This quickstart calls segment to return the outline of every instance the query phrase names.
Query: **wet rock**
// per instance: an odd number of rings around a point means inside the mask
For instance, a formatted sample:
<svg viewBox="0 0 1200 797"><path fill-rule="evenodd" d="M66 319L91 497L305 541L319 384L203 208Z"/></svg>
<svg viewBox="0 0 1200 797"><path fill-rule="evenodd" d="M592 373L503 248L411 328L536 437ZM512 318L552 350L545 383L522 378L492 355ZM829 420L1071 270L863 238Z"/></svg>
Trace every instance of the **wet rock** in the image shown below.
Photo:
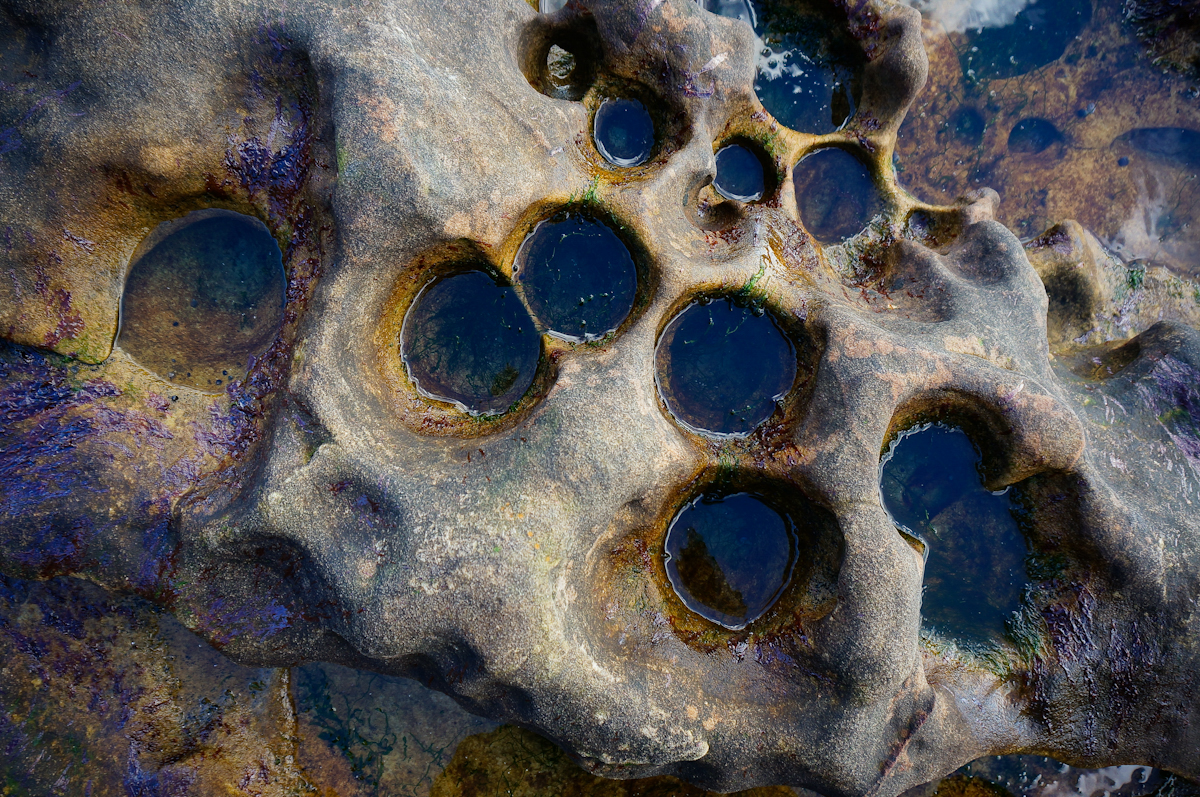
<svg viewBox="0 0 1200 797"><path fill-rule="evenodd" d="M0 202L5 231L0 299L0 568L26 579L72 575L149 599L241 665L276 668L314 661L421 680L478 715L537 729L597 774L623 778L668 775L723 792L785 783L829 795L895 795L990 753L1037 750L1080 764L1148 762L1186 774L1200 773L1194 694L1200 481L1200 335L1177 322L1131 331L1089 371L1051 354L1046 289L1018 237L994 219L1001 198L981 187L951 206L918 201L895 186L896 134L927 73L917 12L877 1L831 9L862 53L861 91L845 124L820 136L785 127L755 95L757 45L749 27L684 1L572 3L545 17L520 3L480 2L464 15L423 0L357 6L309 2L265 15L253 4L92 5L5 3L4 116ZM510 285L520 245L545 218L580 211L612 222L637 271L632 306L599 339L541 331L527 383L500 366L483 385L498 404L480 408L418 385L403 360L421 291L472 267ZM987 490L1025 483L1030 509L1022 530L1032 551L1057 557L1030 577L1005 637L980 647L920 631L924 561L879 505L879 457L896 434L931 420L959 424L979 447ZM113 342L133 254L157 226L204 208L257 217L278 243L287 284L275 337L218 393L180 382ZM769 315L792 345L797 376L765 417L725 437L677 422L655 384L655 351L668 322L701 297L724 296ZM804 510L810 528L791 579L743 629L717 623L686 606L665 572L664 535L682 506L704 492L762 494ZM859 230L825 239L804 216L796 164L830 146L860 162L881 194ZM596 148L591 124L603 100L636 98L652 117L655 144L644 162L616 167ZM741 203L713 191L718 147L735 140L755 145L767 173L761 200ZM305 723L369 740L310 754L364 772L395 752L386 727L338 722L314 709ZM1061 312L1055 336L1110 310L1101 266L1082 266L1086 305ZM1141 291L1156 278L1149 267L1126 282ZM166 773L182 746L152 759ZM1048 118L1069 142L1083 134ZM1021 155L1050 160L1057 144Z"/></svg>
<svg viewBox="0 0 1200 797"><path fill-rule="evenodd" d="M1042 0L1027 5L1009 26L944 30L934 16L924 22L930 81L899 132L897 178L906 189L930 202L947 202L984 185L997 190L1002 198L996 218L1027 240L1061 221L1075 219L1124 261L1146 260L1193 281L1200 277L1200 229L1194 140L1200 127L1200 106L1195 101L1194 79L1163 68L1147 56L1126 16L1145 9L1168 17L1188 4ZM1194 36L1170 22L1174 42L1194 49ZM966 4L932 4L944 9ZM1056 52L1042 51L1057 40ZM1027 72L1010 60L1033 67Z"/></svg>
<svg viewBox="0 0 1200 797"><path fill-rule="evenodd" d="M505 726L491 732L468 738L459 746L451 763L435 782L431 794L435 797L455 797L471 795L511 795L523 797L535 797L551 792L582 797L702 797L713 794L669 776L619 781L593 775L577 767L568 756L550 742L528 731L512 726ZM793 797L795 791L782 787L766 787L735 792L735 797Z"/></svg>
<svg viewBox="0 0 1200 797"><path fill-rule="evenodd" d="M1068 357L1081 350L1123 342L1163 320L1174 320L1200 329L1200 284L1179 276L1162 266L1140 261L1125 263L1106 249L1100 241L1076 222L1068 221L1054 226L1026 244L1027 255L1044 282L1049 304L1047 320L1049 344L1054 352Z"/></svg>
<svg viewBox="0 0 1200 797"><path fill-rule="evenodd" d="M4 617L0 639L0 744L5 752L0 768L0 777L10 793L120 795L166 790L178 794L212 794L239 783L264 795L286 795L305 787L306 781L296 761L296 726L291 706L288 670L238 667L169 616L134 596L115 596L79 580L30 582L4 577L0 579L0 606Z"/></svg>

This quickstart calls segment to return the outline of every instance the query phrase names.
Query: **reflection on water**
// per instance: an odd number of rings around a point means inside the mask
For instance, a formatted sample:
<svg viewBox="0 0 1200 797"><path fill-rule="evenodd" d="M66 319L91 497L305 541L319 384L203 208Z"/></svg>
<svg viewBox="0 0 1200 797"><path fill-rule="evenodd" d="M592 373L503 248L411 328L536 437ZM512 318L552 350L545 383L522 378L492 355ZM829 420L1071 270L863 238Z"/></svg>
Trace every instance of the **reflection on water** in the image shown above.
<svg viewBox="0 0 1200 797"><path fill-rule="evenodd" d="M748 434L770 417L795 380L797 369L795 350L791 342L769 314L759 309L726 299L692 303L668 324L656 349L656 377L661 395L669 410L681 423L695 431L716 435L741 436Z"/></svg>
<svg viewBox="0 0 1200 797"><path fill-rule="evenodd" d="M664 542L667 574L673 588L687 606L698 614L727 628L740 629L757 619L772 605L789 580L796 555L796 541L792 520L759 497L745 493L731 495L705 494L690 502L672 521Z"/></svg>
<svg viewBox="0 0 1200 797"><path fill-rule="evenodd" d="M908 4L916 8L927 18L935 21L948 31L961 33L970 30L1010 25L1018 14L1029 4L1028 0L908 0Z"/></svg>
<svg viewBox="0 0 1200 797"><path fill-rule="evenodd" d="M1079 33L1091 18L1091 0L1034 0L1005 25L967 29L965 35L965 47L959 59L967 79L974 81L996 78L1011 78L1041 68L1062 56L1067 46Z"/></svg>
<svg viewBox="0 0 1200 797"><path fill-rule="evenodd" d="M477 270L457 273L428 284L417 296L405 318L399 348L409 376L420 392L433 398L458 404L470 413L492 415L503 413L522 397L534 379L541 351L540 339L531 319L512 288L498 283L491 275Z"/></svg>
<svg viewBox="0 0 1200 797"><path fill-rule="evenodd" d="M1196 222L1200 217L1200 196L1197 179L1200 174L1200 132L1180 127L1159 127L1155 128L1135 128L1117 137L1111 146L1119 168L1131 170L1138 198L1130 214L1107 242L1112 250L1128 262L1137 260L1187 263L1193 265L1192 276L1200 276L1200 229Z"/></svg>
<svg viewBox="0 0 1200 797"><path fill-rule="evenodd" d="M1012 513L1014 507L1009 493L994 494L982 487L979 467L981 455L962 429L940 425L922 425L899 435L881 461L881 490L884 506L898 527L925 545L926 555L922 619L929 626L955 639L988 642L1003 636L1007 619L1019 607L1023 588L1028 579L1024 567L1026 544Z"/></svg>
<svg viewBox="0 0 1200 797"><path fill-rule="evenodd" d="M716 172L713 185L719 194L734 201L749 202L762 198L765 188L765 179L763 165L758 156L747 147L734 144L722 148L715 154Z"/></svg>
<svg viewBox="0 0 1200 797"><path fill-rule="evenodd" d="M818 0L786 2L781 0L703 0L703 5L711 12L748 22L760 38L755 90L764 107L781 123L800 132L820 134L835 131L854 113L860 91L859 80L865 59L859 46L846 32L844 15L839 16L832 6Z"/></svg>
<svg viewBox="0 0 1200 797"><path fill-rule="evenodd" d="M807 155L793 168L793 181L797 204L803 225L819 242L827 244L840 243L862 232L872 218L882 210L882 200L869 170L863 162L847 151L836 147L828 147Z"/></svg>
<svg viewBox="0 0 1200 797"><path fill-rule="evenodd" d="M593 123L593 136L597 149L606 160L619 167L633 167L645 162L652 154L655 138L653 121L646 107L636 99L624 98L616 99L604 99L596 111Z"/></svg>
<svg viewBox="0 0 1200 797"><path fill-rule="evenodd" d="M637 285L636 267L628 249L613 230L603 222L580 212L559 212L539 223L524 241L514 264L514 277L538 322L556 336L573 341L596 340L613 331L623 322L633 307Z"/></svg>

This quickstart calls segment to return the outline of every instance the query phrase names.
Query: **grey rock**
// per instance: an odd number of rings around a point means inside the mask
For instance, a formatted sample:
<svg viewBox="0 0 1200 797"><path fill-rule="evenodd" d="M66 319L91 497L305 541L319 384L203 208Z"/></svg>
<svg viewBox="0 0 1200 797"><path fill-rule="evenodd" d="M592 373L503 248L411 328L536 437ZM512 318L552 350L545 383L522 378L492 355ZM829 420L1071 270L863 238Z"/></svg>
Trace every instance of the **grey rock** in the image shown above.
<svg viewBox="0 0 1200 797"><path fill-rule="evenodd" d="M4 3L5 75L25 75L1 96L0 217L6 232L0 296L0 565L15 577L74 575L151 598L240 663L274 667L318 660L423 679L482 716L537 728L597 772L617 778L668 772L721 791L782 782L828 794L895 795L985 754L1036 751L1082 767L1135 762L1200 776L1195 690L1200 512L1200 333L1178 324L1158 324L1112 352L1105 374L1050 352L1046 292L1019 239L992 219L998 196L983 190L952 207L924 206L898 189L890 166L897 128L926 74L917 12L880 2L847 3L848 25L867 57L858 112L840 131L818 137L780 127L753 94L755 40L747 24L711 15L690 1L573 3L547 17L514 0L460 4L413 0L363 3ZM503 417L476 417L419 393L408 379L397 345L404 314L422 285L470 257L507 275L524 235L553 209L584 205L619 221L645 271L632 316L598 345L544 338L542 365L530 391ZM1031 547L1061 557L1062 567L1028 590L1019 633L986 654L920 632L922 561L879 505L879 456L894 433L931 416L967 425L983 450L991 489L1029 480ZM231 385L191 388L145 368L120 347L118 313L131 255L158 224L210 207L259 217L281 245L288 283L277 337ZM746 630L732 632L690 613L668 586L661 559L662 535L680 505L706 486L724 479L781 490L830 517L816 539L826 555ZM686 430L668 415L655 388L655 341L666 323L695 296L746 295L771 311L796 342L801 376L774 417L745 438L715 438ZM804 232L789 174L802 155L829 144L853 150L872 170L886 206L861 235L821 248ZM590 116L606 92L646 97L659 126L657 150L641 167L610 169L591 144ZM778 171L772 195L759 204L723 202L711 192L715 143L754 140ZM576 55L581 86L551 84L544 59L553 44Z"/></svg>

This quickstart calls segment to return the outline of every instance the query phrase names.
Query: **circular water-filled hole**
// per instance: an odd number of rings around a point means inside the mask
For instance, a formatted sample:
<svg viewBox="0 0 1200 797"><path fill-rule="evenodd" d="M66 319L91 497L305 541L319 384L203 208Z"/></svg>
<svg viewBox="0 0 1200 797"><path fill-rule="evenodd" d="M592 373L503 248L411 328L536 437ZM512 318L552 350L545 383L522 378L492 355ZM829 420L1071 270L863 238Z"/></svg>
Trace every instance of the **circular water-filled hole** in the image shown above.
<svg viewBox="0 0 1200 797"><path fill-rule="evenodd" d="M1055 125L1047 120L1039 118L1026 118L1018 122L1011 130L1007 142L1007 147L1010 152L1029 154L1036 154L1044 151L1054 144L1062 140L1062 135Z"/></svg>
<svg viewBox="0 0 1200 797"><path fill-rule="evenodd" d="M712 12L749 22L764 46L758 55L754 88L765 109L782 124L800 132L822 134L837 130L854 114L861 94L861 78L866 59L862 49L850 33L847 17L832 4L818 0L800 0L796 2L758 2L750 0L705 0L703 5Z"/></svg>
<svg viewBox="0 0 1200 797"><path fill-rule="evenodd" d="M702 298L688 305L666 324L657 346L655 358L656 381L661 398L674 419L693 432L716 437L744 437L771 417L795 383L797 374L797 353L792 341L768 310L727 297L718 299Z"/></svg>
<svg viewBox="0 0 1200 797"><path fill-rule="evenodd" d="M250 358L260 356L273 342L281 329L286 283L280 248L264 223L248 215L216 209L191 212L182 218L160 224L141 245L128 274L122 296L117 344L137 361L171 382L211 391L223 391L229 382L244 377Z"/></svg>
<svg viewBox="0 0 1200 797"><path fill-rule="evenodd" d="M973 108L964 106L959 108L951 117L950 123L955 139L964 144L972 147L981 145L986 128L986 123L979 111Z"/></svg>
<svg viewBox="0 0 1200 797"><path fill-rule="evenodd" d="M513 264L514 279L538 323L555 337L572 342L595 341L617 330L634 308L638 287L638 268L628 246L609 224L586 211L577 209L560 211L536 224L519 249Z"/></svg>
<svg viewBox="0 0 1200 797"><path fill-rule="evenodd" d="M724 143L717 151L715 157L716 172L712 186L721 196L733 201L746 203L759 201L774 194L776 186L775 168L771 158L755 143L743 139Z"/></svg>
<svg viewBox="0 0 1200 797"><path fill-rule="evenodd" d="M611 98L602 99L596 110L593 119L593 140L597 149L605 160L615 166L624 168L638 166L647 161L654 154L656 141L654 121L646 105L639 99L627 97Z"/></svg>
<svg viewBox="0 0 1200 797"><path fill-rule="evenodd" d="M740 630L768 610L791 580L797 554L795 524L788 513L778 510L760 496L747 493L735 493L730 495L702 494L684 507L672 521L664 542L666 572L672 588L688 608L700 615L731 630Z"/></svg>
<svg viewBox="0 0 1200 797"><path fill-rule="evenodd" d="M776 629L799 618L821 616L831 610L836 600L837 580L845 546L833 513L811 501L796 487L749 473L723 471L716 481L705 479L695 485L671 518L662 539L662 563L669 589L688 612L671 608L675 629L689 635L704 629L705 620L727 630L737 631L753 625Z"/></svg>
<svg viewBox="0 0 1200 797"><path fill-rule="evenodd" d="M1010 488L995 492L984 487L983 455L969 434L957 425L941 422L918 424L896 435L879 462L882 505L905 540L924 555L926 561L922 610L925 624L958 639L987 643L1003 637L1009 620L1020 607L1025 584L1030 580L1026 570L1027 542L1018 521L1019 507Z"/></svg>
<svg viewBox="0 0 1200 797"><path fill-rule="evenodd" d="M961 51L960 62L964 75L971 81L1010 78L1025 74L1057 60L1090 20L1092 13L1091 0L1036 0L1019 11L1011 24L998 27L976 27L966 31L966 45Z"/></svg>
<svg viewBox="0 0 1200 797"><path fill-rule="evenodd" d="M498 415L506 412L523 397L535 380L541 356L541 339L531 318L514 290L483 263L432 280L421 289L405 315L400 337L400 355L413 386L425 397L454 404L471 415Z"/></svg>
<svg viewBox="0 0 1200 797"><path fill-rule="evenodd" d="M535 19L525 31L520 46L522 55L522 70L530 84L539 92L551 98L580 101L594 83L602 57L602 50L595 20L589 15L575 17L565 20L553 20L542 17Z"/></svg>
<svg viewBox="0 0 1200 797"><path fill-rule="evenodd" d="M806 230L820 243L836 245L860 233L874 217L884 209L883 199L866 164L848 151L839 147L825 147L806 155L793 167L793 183L801 221Z"/></svg>

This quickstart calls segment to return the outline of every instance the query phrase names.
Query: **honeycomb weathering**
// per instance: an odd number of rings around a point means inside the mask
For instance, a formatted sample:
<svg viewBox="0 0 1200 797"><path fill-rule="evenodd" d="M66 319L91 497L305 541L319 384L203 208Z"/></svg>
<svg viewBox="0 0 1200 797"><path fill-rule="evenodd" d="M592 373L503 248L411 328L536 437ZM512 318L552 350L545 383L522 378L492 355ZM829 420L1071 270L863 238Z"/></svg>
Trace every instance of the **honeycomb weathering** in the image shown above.
<svg viewBox="0 0 1200 797"><path fill-rule="evenodd" d="M667 772L722 791L780 782L829 794L895 795L983 755L1028 751L1087 766L1135 762L1200 776L1200 733L1194 725L1200 513L1200 335L1179 323L1161 322L1119 348L1070 348L1092 308L1048 306L1046 283L1103 302L1104 282L1087 234L1064 223L1026 247L992 217L998 196L984 189L946 208L920 203L897 188L892 163L896 132L927 71L917 12L882 2L845 3L836 11L863 52L861 87L848 122L818 136L780 126L754 94L756 43L749 27L686 2L581 2L544 17L517 0L474 3L468 16L432 0L354 5L312 3L269 10L255 4L3 4L9 59L29 84L0 98L9 127L0 139L5 268L0 284L0 564L25 579L75 575L150 598L239 662L281 666L314 659L424 679L477 713L539 729L596 771L616 778ZM535 225L564 208L596 213L628 247L638 275L631 311L596 341L544 334L528 390L510 400L503 368L476 390L497 400L477 416L414 386L399 349L406 317L426 285L471 267L517 290L513 264ZM879 456L898 432L931 419L954 419L982 447L988 489L1026 483L1028 545L1057 562L1026 589L1013 633L986 650L920 632L923 561L879 504ZM287 279L278 333L228 385L186 385L125 352L116 336L123 289L138 245L160 224L211 208L259 218L279 243ZM768 314L795 349L796 379L769 417L727 436L676 420L657 389L655 351L669 323L701 297L729 297ZM694 613L672 589L661 556L668 526L687 502L707 490L761 494L809 520L790 579L760 616L738 631ZM880 193L861 230L816 242L802 223L810 192L792 180L796 163L828 147L853 156ZM642 101L656 128L651 156L626 168L595 148L592 118L606 98ZM742 204L713 190L717 150L731 142L753 147L764 168L763 198Z"/></svg>

